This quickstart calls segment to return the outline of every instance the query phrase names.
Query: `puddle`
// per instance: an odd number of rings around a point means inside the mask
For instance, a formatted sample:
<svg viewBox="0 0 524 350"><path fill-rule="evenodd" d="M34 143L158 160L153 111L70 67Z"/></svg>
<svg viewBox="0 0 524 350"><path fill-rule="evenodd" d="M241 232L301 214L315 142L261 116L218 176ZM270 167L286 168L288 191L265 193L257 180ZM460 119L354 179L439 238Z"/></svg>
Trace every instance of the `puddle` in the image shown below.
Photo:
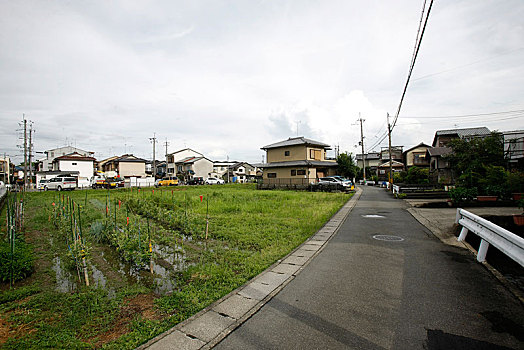
<svg viewBox="0 0 524 350"><path fill-rule="evenodd" d="M74 276L70 272L63 269L62 266L61 260L58 256L53 259L53 264L52 268L55 272L56 280L56 290L63 293L67 293L76 290L76 283L72 281L74 281Z"/></svg>

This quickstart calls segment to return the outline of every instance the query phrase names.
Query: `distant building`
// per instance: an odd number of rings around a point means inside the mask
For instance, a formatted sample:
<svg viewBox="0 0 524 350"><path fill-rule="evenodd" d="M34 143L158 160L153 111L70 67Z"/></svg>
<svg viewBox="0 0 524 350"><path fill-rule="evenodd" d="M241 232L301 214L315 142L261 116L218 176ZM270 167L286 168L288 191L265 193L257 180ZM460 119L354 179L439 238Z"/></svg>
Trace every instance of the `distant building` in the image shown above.
<svg viewBox="0 0 524 350"><path fill-rule="evenodd" d="M119 176L123 178L137 177L138 178L146 178L146 160L135 156L131 154L126 154L119 157L111 157L99 162L99 166L103 172L112 171L116 171Z"/></svg>
<svg viewBox="0 0 524 350"><path fill-rule="evenodd" d="M504 139L504 151L505 157L508 162L509 168L514 169L524 170L524 130L517 130L515 131L510 131L502 132Z"/></svg>
<svg viewBox="0 0 524 350"><path fill-rule="evenodd" d="M176 163L181 160L190 157L201 157L205 156L201 153L189 148L186 148L166 155L166 159L167 175L175 175L178 171L176 167Z"/></svg>
<svg viewBox="0 0 524 350"><path fill-rule="evenodd" d="M297 184L306 185L319 178L336 174L338 164L332 160L326 160L326 151L330 149L330 145L303 137L295 137L268 145L261 148L266 151L266 163L259 165L264 171L263 178L265 182L279 184Z"/></svg>
<svg viewBox="0 0 524 350"><path fill-rule="evenodd" d="M466 128L458 129L440 130L436 131L432 145L434 147L447 147L450 141L457 138L464 139L470 139L478 137L486 137L491 135L491 131L485 127L478 127L476 128Z"/></svg>
<svg viewBox="0 0 524 350"><path fill-rule="evenodd" d="M191 156L178 160L177 160L175 164L177 172L176 174L180 177L186 181L196 177L201 177L205 179L209 177L213 171L213 162L207 158L202 156L196 157Z"/></svg>
<svg viewBox="0 0 524 350"><path fill-rule="evenodd" d="M427 156L427 150L432 147L424 143L421 143L403 152L403 158L405 166L409 169L410 167L415 166L423 168L428 168L430 164L429 158Z"/></svg>
<svg viewBox="0 0 524 350"><path fill-rule="evenodd" d="M80 154L76 152L73 153L57 157L53 160L52 165L52 172L73 172L78 173L78 185L81 187L89 187L89 181L94 173L94 164L96 160L94 157L86 156Z"/></svg>
<svg viewBox="0 0 524 350"><path fill-rule="evenodd" d="M70 146L66 146L48 150L44 152L46 154L46 158L39 160L38 171L53 171L53 162L55 158L66 155L75 153L87 157L94 157L94 152L89 151L85 151L81 149L75 147Z"/></svg>

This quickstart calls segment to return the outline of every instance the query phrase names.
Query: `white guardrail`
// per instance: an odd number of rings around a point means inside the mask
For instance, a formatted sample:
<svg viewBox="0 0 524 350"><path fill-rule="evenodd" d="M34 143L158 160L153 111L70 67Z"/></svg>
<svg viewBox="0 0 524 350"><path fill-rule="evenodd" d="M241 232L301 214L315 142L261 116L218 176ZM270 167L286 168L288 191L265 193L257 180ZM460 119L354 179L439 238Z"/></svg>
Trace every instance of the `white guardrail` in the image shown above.
<svg viewBox="0 0 524 350"><path fill-rule="evenodd" d="M473 232L481 238L481 242L477 255L477 261L481 262L485 261L486 254L490 244L494 246L509 257L524 267L524 239L503 228L496 225L489 221L484 219L461 208L457 208L456 218L455 222L461 225L462 229L457 241L464 241L469 231Z"/></svg>

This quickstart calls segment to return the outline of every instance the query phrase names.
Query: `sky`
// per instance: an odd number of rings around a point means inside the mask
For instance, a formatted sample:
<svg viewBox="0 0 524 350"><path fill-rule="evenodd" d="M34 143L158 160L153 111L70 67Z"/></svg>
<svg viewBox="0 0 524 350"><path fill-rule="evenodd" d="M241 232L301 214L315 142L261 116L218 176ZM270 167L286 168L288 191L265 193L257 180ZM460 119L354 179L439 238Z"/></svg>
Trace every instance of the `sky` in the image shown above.
<svg viewBox="0 0 524 350"><path fill-rule="evenodd" d="M169 153L188 147L202 153L211 160L234 160L260 163L264 154L260 147L299 135L339 147L341 152L360 153L360 126L356 120L363 119L364 146L367 152L387 146L387 138L379 142L387 129L387 113L395 116L407 77L423 7L424 0L372 1L341 0L205 1L95 1L52 1L0 0L0 151L20 162L23 158L20 124L24 117L32 122L34 151L39 152L66 145L94 152L98 160L127 153L148 159L153 158L153 145L150 139L156 136L156 159L164 159L167 147ZM430 145L436 130L485 126L492 130L506 131L524 128L524 2L520 0L435 0L414 69L392 137L392 144L407 149L422 142Z"/></svg>

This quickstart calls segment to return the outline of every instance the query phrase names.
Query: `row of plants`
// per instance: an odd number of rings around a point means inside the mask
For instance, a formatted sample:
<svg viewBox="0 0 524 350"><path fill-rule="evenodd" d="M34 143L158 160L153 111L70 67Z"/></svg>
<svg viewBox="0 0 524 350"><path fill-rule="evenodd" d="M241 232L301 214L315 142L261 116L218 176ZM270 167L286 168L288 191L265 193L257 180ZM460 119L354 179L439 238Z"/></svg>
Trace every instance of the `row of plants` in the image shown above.
<svg viewBox="0 0 524 350"><path fill-rule="evenodd" d="M17 329L34 329L30 332L17 335L4 344L4 348L30 348L41 347L64 348L103 347L110 348L133 348L182 321L252 278L293 249L322 226L350 197L345 193L299 193L288 191L256 191L254 185L226 186L146 190L120 190L109 192L101 190L76 191L69 194L68 198L56 193L31 193L28 202L30 211L29 230L39 230L32 237L43 237L44 249L39 249L39 265L46 259L52 259L58 249L69 251L66 243L80 237L85 247L87 264L95 263L101 247L112 247L123 260L144 267L152 255L147 255L150 244L160 243L183 249L191 262L172 274L174 286L171 293L153 296L151 287L142 280L135 285L121 279L116 295L96 288L93 284L79 288L73 293L58 293L45 283L46 276L36 273L34 282L14 288L0 305L0 317ZM139 311L127 317L130 298L146 298L154 298L154 317L146 317ZM123 322L125 330L119 332L114 328ZM143 258L134 261L131 257L144 253ZM75 256L81 258L81 252L74 248ZM77 274L75 264L71 263L71 270ZM115 280L108 280L108 285L114 285ZM113 332L119 336L105 337Z"/></svg>

